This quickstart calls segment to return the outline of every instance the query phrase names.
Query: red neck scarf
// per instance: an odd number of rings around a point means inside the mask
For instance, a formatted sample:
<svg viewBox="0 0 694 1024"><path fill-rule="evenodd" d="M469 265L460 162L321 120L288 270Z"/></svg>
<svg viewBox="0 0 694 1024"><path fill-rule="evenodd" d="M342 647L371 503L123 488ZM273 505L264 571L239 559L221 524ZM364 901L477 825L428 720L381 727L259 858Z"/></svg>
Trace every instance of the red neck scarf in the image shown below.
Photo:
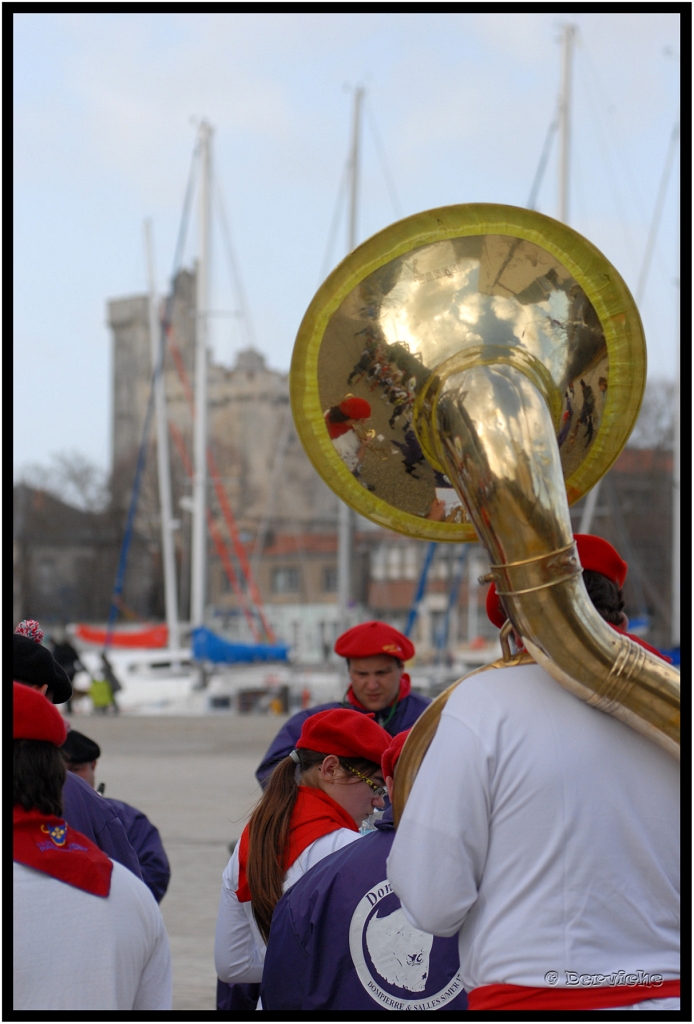
<svg viewBox="0 0 694 1024"><path fill-rule="evenodd" d="M538 1012L586 1011L632 1005L647 1000L680 996L680 979L675 979L653 984L639 984L619 986L580 988L550 988L501 984L484 985L471 991L468 995L468 1010L474 1012L484 1011L509 1012Z"/></svg>
<svg viewBox="0 0 694 1024"><path fill-rule="evenodd" d="M353 429L351 425L345 422L334 423L328 420L326 420L329 436L331 439L335 439Z"/></svg>
<svg viewBox="0 0 694 1024"><path fill-rule="evenodd" d="M661 659L669 663L672 663L672 659L655 648L637 636L629 633L624 629L611 623L608 623L614 630L627 637Z"/></svg>
<svg viewBox="0 0 694 1024"><path fill-rule="evenodd" d="M68 826L65 821L53 815L45 815L36 808L26 812L19 804L13 807L13 859L19 863L47 874L61 881L97 896L109 896L113 863L91 840Z"/></svg>
<svg viewBox="0 0 694 1024"><path fill-rule="evenodd" d="M319 838L338 829L347 828L355 832L359 830L354 820L345 810L323 791L315 787L298 786L298 793L291 818L289 835L283 861L283 868L286 872L306 848ZM249 828L247 824L242 833L239 845L239 882L236 894L239 902L247 902L251 900L246 871L249 840Z"/></svg>
<svg viewBox="0 0 694 1024"><path fill-rule="evenodd" d="M400 680L400 686L399 691L395 700L391 702L391 706L399 702L411 693L411 681L408 673L403 673ZM369 711L358 699L354 693L351 684L347 693L347 700L355 707L363 711Z"/></svg>

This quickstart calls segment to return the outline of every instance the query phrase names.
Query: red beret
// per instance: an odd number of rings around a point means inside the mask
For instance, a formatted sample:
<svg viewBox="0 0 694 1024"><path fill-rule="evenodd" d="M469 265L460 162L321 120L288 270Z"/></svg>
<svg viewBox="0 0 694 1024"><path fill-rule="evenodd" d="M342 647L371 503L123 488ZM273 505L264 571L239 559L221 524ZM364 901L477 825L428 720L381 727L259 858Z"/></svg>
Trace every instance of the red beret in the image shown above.
<svg viewBox="0 0 694 1024"><path fill-rule="evenodd" d="M486 611L488 619L498 628L502 628L507 618L506 612L503 608L494 583L489 586L486 598Z"/></svg>
<svg viewBox="0 0 694 1024"><path fill-rule="evenodd" d="M380 766L383 753L390 744L391 736L375 722L373 715L364 714L355 710L339 708L316 713L305 720L296 747L347 758L363 758Z"/></svg>
<svg viewBox="0 0 694 1024"><path fill-rule="evenodd" d="M339 656L346 658L363 658L378 655L387 655L403 661L411 659L415 653L415 649L410 640L397 630L385 623L378 621L371 621L351 628L337 639L334 649Z"/></svg>
<svg viewBox="0 0 694 1024"><path fill-rule="evenodd" d="M627 563L621 558L613 546L599 536L578 534L573 536L577 546L579 558L583 569L596 572L605 576L621 589L624 585L628 569Z"/></svg>
<svg viewBox="0 0 694 1024"><path fill-rule="evenodd" d="M621 589L624 585L628 568L627 563L623 561L613 546L604 539L594 535L576 534L574 538L582 568L602 574ZM486 600L486 609L489 620L498 628L502 627L507 617L493 583L489 587Z"/></svg>
<svg viewBox="0 0 694 1024"><path fill-rule="evenodd" d="M392 740L390 744L382 756L381 763L384 779L388 777L394 778L395 768L403 748L405 742L409 734L410 728L397 734Z"/></svg>
<svg viewBox="0 0 694 1024"><path fill-rule="evenodd" d="M371 407L368 401L358 397L350 396L341 402L338 407L342 413L351 419L358 420L370 417L371 413Z"/></svg>
<svg viewBox="0 0 694 1024"><path fill-rule="evenodd" d="M24 739L44 741L59 747L65 742L67 735L65 722L55 706L51 703L37 690L16 681L13 684L13 739Z"/></svg>

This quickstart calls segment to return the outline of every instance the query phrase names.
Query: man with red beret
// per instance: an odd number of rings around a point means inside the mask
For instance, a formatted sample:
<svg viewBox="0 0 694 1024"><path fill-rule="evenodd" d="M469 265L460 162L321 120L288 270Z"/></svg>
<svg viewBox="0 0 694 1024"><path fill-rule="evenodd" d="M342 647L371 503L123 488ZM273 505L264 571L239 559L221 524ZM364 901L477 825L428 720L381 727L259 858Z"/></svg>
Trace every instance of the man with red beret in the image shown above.
<svg viewBox="0 0 694 1024"><path fill-rule="evenodd" d="M261 989L263 1010L284 1014L311 1012L426 1010L466 1011L467 1002L461 979L456 938L437 938L412 927L404 916L399 901L387 881L386 860L396 834L391 805L376 824L376 830L324 859L287 891L275 907L266 955ZM409 730L397 734L381 757L382 772L391 800L396 766Z"/></svg>
<svg viewBox="0 0 694 1024"><path fill-rule="evenodd" d="M354 423L368 419L371 415L371 406L367 400L349 395L339 404L329 409L324 416L329 435L338 454L348 468L352 473L357 474L363 458L367 442L358 436L354 429Z"/></svg>
<svg viewBox="0 0 694 1024"><path fill-rule="evenodd" d="M618 1010L679 1010L679 764L662 748L613 717L577 698L530 660L471 676L451 694L412 788L388 859L388 877L411 924L440 936L458 936L461 972L471 1011L532 1014ZM628 566L603 539L579 534L576 539L586 587L599 614L619 632L626 630L621 591ZM494 592L487 605L491 620L501 626L507 617Z"/></svg>
<svg viewBox="0 0 694 1024"><path fill-rule="evenodd" d="M62 817L62 790L66 769L59 748L65 741L67 728L56 708L37 690L16 682L13 686L13 947L13 1008L20 1011L147 1011L172 1009L172 979L169 946L163 920L153 896L138 877L108 856Z"/></svg>
<svg viewBox="0 0 694 1024"><path fill-rule="evenodd" d="M351 683L342 702L331 702L298 712L285 723L268 750L256 773L259 782L263 786L272 770L295 746L305 720L318 712L337 707L351 708L364 713L374 713L377 721L391 736L411 727L429 703L429 699L412 692L409 675L404 672L404 663L414 657L415 649L411 641L396 629L383 622L370 621L351 628L339 637L335 644L335 652L346 660Z"/></svg>
<svg viewBox="0 0 694 1024"><path fill-rule="evenodd" d="M629 623L624 610L625 604L623 592L628 566L612 545L604 539L595 535L574 534L574 539L583 571L583 579L590 598L599 613L616 631L628 636L635 642L667 662L673 660L635 635L627 632ZM508 618L493 582L487 592L486 607L488 618L500 630Z"/></svg>

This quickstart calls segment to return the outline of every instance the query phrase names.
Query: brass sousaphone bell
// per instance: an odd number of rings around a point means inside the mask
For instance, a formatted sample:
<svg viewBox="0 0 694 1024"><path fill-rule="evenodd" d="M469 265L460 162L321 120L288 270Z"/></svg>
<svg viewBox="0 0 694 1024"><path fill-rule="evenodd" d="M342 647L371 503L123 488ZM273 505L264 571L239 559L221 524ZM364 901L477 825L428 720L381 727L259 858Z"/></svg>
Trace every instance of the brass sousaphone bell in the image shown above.
<svg viewBox="0 0 694 1024"><path fill-rule="evenodd" d="M336 268L317 292L302 322L293 354L290 382L295 427L315 468L340 498L369 520L416 538L454 542L481 540L489 553L492 579L528 654L560 684L590 705L609 713L679 757L679 673L664 662L607 625L594 608L584 587L568 507L587 493L609 469L625 445L639 411L645 384L645 344L639 313L621 276L594 246L570 228L544 215L518 208L486 203L437 208L399 221L360 245ZM455 684L437 698L411 730L398 765L395 811L397 821L445 704ZM372 412L331 439L327 423L347 396L366 400Z"/></svg>

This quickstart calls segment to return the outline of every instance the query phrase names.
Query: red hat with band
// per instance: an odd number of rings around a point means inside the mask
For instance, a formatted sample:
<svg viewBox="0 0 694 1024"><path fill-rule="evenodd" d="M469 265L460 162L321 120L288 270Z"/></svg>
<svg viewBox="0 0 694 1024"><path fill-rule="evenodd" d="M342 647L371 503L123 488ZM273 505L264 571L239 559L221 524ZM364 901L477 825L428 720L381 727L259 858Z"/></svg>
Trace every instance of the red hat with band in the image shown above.
<svg viewBox="0 0 694 1024"><path fill-rule="evenodd" d="M387 655L402 661L410 660L415 655L415 648L411 641L397 630L385 623L375 620L350 628L336 640L334 651L340 656L346 658L364 658L379 655Z"/></svg>
<svg viewBox="0 0 694 1024"><path fill-rule="evenodd" d="M349 758L363 758L379 766L383 755L391 741L391 736L380 726L376 723L372 714L364 714L355 710L339 708L313 714L304 722L296 748Z"/></svg>
<svg viewBox="0 0 694 1024"><path fill-rule="evenodd" d="M42 741L60 747L66 741L67 729L64 721L57 709L43 694L29 686L15 681L13 685L13 739L22 739Z"/></svg>
<svg viewBox="0 0 694 1024"><path fill-rule="evenodd" d="M349 396L340 403L338 407L343 414L354 420L358 420L365 419L371 416L371 408L370 404L367 400L353 396Z"/></svg>
<svg viewBox="0 0 694 1024"><path fill-rule="evenodd" d="M628 569L627 563L620 557L615 548L604 539L594 535L575 534L574 537L581 565L583 570L594 571L606 577L621 590L624 585ZM489 619L498 629L503 626L507 618L493 582L489 588L486 600L486 611Z"/></svg>
<svg viewBox="0 0 694 1024"><path fill-rule="evenodd" d="M384 753L381 760L381 765L384 778L390 777L394 777L395 768L398 761L406 740L411 730L408 729L397 734L392 740L390 744Z"/></svg>

